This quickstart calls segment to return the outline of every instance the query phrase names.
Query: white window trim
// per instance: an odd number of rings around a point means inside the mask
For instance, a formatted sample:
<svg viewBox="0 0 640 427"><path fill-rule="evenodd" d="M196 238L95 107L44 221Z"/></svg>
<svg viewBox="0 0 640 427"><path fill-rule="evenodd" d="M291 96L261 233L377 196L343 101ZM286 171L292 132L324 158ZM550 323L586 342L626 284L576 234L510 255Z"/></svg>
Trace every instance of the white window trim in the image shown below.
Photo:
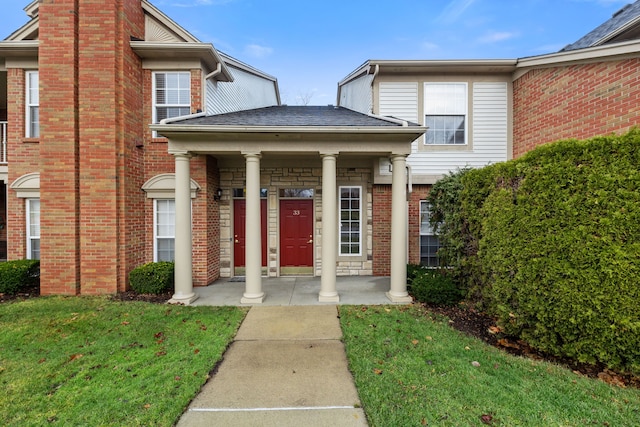
<svg viewBox="0 0 640 427"><path fill-rule="evenodd" d="M174 260L175 258L175 227L173 236L162 236L158 235L158 201L165 201L169 200L174 202L174 217L175 215L175 199L154 199L153 202L153 256L153 261L158 263L158 239L165 239L174 238Z"/></svg>
<svg viewBox="0 0 640 427"><path fill-rule="evenodd" d="M30 138L39 138L39 131L37 135L32 134L31 126L32 120L32 113L31 109L34 107L39 107L39 103L31 103L31 85L30 87L31 78L30 77L34 74L38 76L38 85L39 83L39 71L35 70L31 71L26 71L25 74L25 137ZM38 100L39 98L39 86L38 88ZM39 122L38 127L39 129Z"/></svg>
<svg viewBox="0 0 640 427"><path fill-rule="evenodd" d="M187 107L191 108L191 88L189 85L189 104L158 104L156 96L157 91L156 80L156 76L160 74L185 74L189 76L189 80L191 83L191 75L190 71L158 71L152 73L152 85L153 123L158 123L157 116L157 108L160 107Z"/></svg>
<svg viewBox="0 0 640 427"><path fill-rule="evenodd" d="M421 240L421 236L431 236L438 237L438 235L431 225L432 224L428 223L428 230L425 232L423 232L422 225L423 216L426 214L430 214L430 204L425 200L420 200L420 207L419 212L420 216L419 229L419 235ZM419 253L420 265L422 262L422 244L420 240L419 245L420 247ZM422 207L426 205L426 210Z"/></svg>
<svg viewBox="0 0 640 427"><path fill-rule="evenodd" d="M31 235L31 220L32 202L38 200L36 201L40 202L40 198L26 198L25 201L26 223L26 259L33 259L32 249L32 240L36 240L40 241L40 232L37 236ZM39 220L38 228L40 231L40 220L41 216L39 212L38 216Z"/></svg>
<svg viewBox="0 0 640 427"><path fill-rule="evenodd" d="M363 192L363 186L357 185L343 185L338 187L338 228L339 226L338 235L338 257L362 257L363 253L363 199L364 201ZM341 236L341 227L342 221L341 217L342 209L341 205L342 197L341 198L342 189L346 189L357 188L359 192L359 253L342 253Z"/></svg>
<svg viewBox="0 0 640 427"><path fill-rule="evenodd" d="M428 81L430 82L424 82L423 89L423 109L424 113L422 119L424 124L426 121L426 116L431 114L426 114L427 106L427 102L426 90L427 86L446 85L463 85L465 88L465 108L464 115L465 119L464 140L464 144L427 144L425 135L423 145L430 147L465 147L469 146L469 82L456 81L440 82ZM453 114L441 114L444 115L455 115Z"/></svg>

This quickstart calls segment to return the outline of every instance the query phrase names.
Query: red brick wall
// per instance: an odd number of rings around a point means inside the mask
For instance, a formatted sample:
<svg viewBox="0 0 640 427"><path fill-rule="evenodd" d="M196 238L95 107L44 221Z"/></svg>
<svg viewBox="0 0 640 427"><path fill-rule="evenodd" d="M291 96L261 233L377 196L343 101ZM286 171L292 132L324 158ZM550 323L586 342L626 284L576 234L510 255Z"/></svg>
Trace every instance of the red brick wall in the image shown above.
<svg viewBox="0 0 640 427"><path fill-rule="evenodd" d="M26 174L40 171L40 147L37 139L24 139L25 131L25 69L9 69L7 73L8 115L8 144L7 149L10 166L8 172L9 184ZM24 259L26 255L25 212L25 200L16 197L15 191L10 189L8 193L7 228L8 259Z"/></svg>
<svg viewBox="0 0 640 427"><path fill-rule="evenodd" d="M573 138L582 139L615 132L620 133L640 124L640 58L623 60L532 70L514 82L514 157L518 157L537 146L560 139Z"/></svg>
<svg viewBox="0 0 640 427"><path fill-rule="evenodd" d="M80 209L79 168L80 146L79 142L78 75L79 34L78 29L78 0L42 1L39 11L40 18L39 27L40 40L39 57L40 83L40 157L41 161L40 176L41 200L41 293L76 294L80 292L80 246L79 213Z"/></svg>
<svg viewBox="0 0 640 427"><path fill-rule="evenodd" d="M390 276L390 271L391 228L391 221L392 185L374 185L372 198L373 224L373 272L374 276Z"/></svg>

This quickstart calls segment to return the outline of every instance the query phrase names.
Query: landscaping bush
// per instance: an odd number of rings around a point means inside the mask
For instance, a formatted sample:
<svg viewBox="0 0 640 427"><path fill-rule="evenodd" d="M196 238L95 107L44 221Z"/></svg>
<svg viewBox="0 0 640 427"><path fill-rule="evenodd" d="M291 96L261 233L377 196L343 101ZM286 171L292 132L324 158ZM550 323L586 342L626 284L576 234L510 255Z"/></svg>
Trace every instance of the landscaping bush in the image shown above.
<svg viewBox="0 0 640 427"><path fill-rule="evenodd" d="M534 347L553 354L591 363L601 362L612 368L640 372L640 279L640 131L634 129L625 135L600 137L585 141L567 140L541 146L519 159L462 173L453 196L458 202L442 220L454 222L438 228L445 233L449 230L463 230L453 240L458 239L453 255L447 258L456 271L455 277L470 291L468 295L497 317L507 333L517 335ZM433 198L440 195L432 191Z"/></svg>
<svg viewBox="0 0 640 427"><path fill-rule="evenodd" d="M26 288L39 284L39 260L15 260L0 263L0 293L8 294L12 295Z"/></svg>
<svg viewBox="0 0 640 427"><path fill-rule="evenodd" d="M129 278L131 289L137 293L142 294L160 294L172 290L174 286L174 262L151 262L138 267L131 271Z"/></svg>
<svg viewBox="0 0 640 427"><path fill-rule="evenodd" d="M463 299L463 294L458 288L448 272L440 269L422 268L417 268L413 270L413 276L408 287L410 293L417 301L430 304L439 305L455 305Z"/></svg>

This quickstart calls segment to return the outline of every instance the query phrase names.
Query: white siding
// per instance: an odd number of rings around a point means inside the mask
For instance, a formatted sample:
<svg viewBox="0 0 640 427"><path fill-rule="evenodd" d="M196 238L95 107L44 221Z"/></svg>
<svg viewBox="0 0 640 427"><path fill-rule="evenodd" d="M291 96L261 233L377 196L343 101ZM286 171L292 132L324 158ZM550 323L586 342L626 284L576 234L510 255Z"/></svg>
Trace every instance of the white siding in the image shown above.
<svg viewBox="0 0 640 427"><path fill-rule="evenodd" d="M470 84L473 96L473 101L470 109L472 136L472 150L460 150L456 149L419 151L418 144L424 144L423 138L418 139L413 145L412 153L408 160L414 175L443 175L462 167L481 167L489 164L507 160L508 140L508 90L507 83L499 82L474 82Z"/></svg>
<svg viewBox="0 0 640 427"><path fill-rule="evenodd" d="M277 105L277 96L274 82L233 67L228 67L234 78L234 82L222 82L207 80L206 85L206 113L209 115L233 112L238 111L265 107Z"/></svg>
<svg viewBox="0 0 640 427"><path fill-rule="evenodd" d="M379 114L383 116L389 116L416 123L419 123L418 112L418 82L381 82L379 85Z"/></svg>
<svg viewBox="0 0 640 427"><path fill-rule="evenodd" d="M373 75L369 74L366 74L343 85L340 89L340 98L338 101L340 106L359 112L366 114L371 114L373 105L372 90L371 86L373 79Z"/></svg>

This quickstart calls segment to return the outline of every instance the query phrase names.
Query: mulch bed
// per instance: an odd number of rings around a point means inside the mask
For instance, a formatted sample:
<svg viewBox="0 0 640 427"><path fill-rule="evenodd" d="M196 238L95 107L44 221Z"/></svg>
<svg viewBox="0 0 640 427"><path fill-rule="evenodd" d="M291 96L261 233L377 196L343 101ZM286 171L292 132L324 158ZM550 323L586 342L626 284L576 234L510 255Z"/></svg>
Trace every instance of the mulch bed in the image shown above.
<svg viewBox="0 0 640 427"><path fill-rule="evenodd" d="M622 387L629 387L640 388L640 377L622 373L615 372L607 368L602 364L593 365L579 362L568 358L563 358L544 353L532 348L525 342L501 333L496 323L495 319L462 303L457 306L447 307L422 304L429 312L449 318L449 322L452 327L468 335L482 340L488 344L501 349L511 354L538 360L543 360L564 366L578 374L593 378L598 378L608 383Z"/></svg>

